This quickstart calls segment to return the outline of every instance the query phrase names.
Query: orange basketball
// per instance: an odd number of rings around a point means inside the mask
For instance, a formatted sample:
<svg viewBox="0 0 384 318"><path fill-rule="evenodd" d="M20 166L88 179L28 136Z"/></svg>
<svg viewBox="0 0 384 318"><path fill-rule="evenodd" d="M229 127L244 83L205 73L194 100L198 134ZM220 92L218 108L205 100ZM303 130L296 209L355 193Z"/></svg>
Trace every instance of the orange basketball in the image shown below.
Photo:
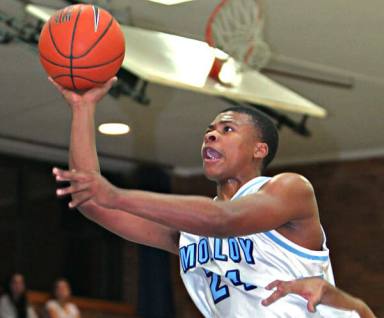
<svg viewBox="0 0 384 318"><path fill-rule="evenodd" d="M45 70L56 82L65 87L74 90L85 90L103 84L117 73L123 61L125 52L125 43L123 34L117 21L105 10L92 5L86 5L81 4L69 6L56 12L44 25L41 32L39 42L39 50L40 60Z"/></svg>

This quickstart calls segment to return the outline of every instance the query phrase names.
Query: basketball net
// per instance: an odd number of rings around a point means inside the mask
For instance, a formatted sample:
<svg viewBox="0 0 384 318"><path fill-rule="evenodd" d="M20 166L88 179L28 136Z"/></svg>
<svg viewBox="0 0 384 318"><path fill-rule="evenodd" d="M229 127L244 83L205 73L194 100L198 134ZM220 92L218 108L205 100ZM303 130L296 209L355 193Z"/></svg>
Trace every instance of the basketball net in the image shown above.
<svg viewBox="0 0 384 318"><path fill-rule="evenodd" d="M263 34L264 20L259 0L221 0L214 10L209 18L206 29L206 40L208 44L225 52L239 63L240 66L239 73L243 68L245 64L252 68L259 70L265 66L269 62L271 54L269 46L263 39ZM213 68L216 68L210 76L214 78L220 72L217 68L220 63L224 65L225 61L217 61L221 59L216 59Z"/></svg>

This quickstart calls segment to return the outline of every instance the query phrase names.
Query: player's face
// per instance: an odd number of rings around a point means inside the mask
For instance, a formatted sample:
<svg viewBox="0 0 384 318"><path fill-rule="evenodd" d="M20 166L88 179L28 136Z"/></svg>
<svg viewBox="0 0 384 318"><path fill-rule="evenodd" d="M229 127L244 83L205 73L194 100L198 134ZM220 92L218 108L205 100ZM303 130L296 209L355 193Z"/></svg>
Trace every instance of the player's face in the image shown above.
<svg viewBox="0 0 384 318"><path fill-rule="evenodd" d="M222 181L229 178L248 178L250 174L255 173L255 150L259 141L258 133L251 120L250 116L246 114L229 111L218 115L212 123L208 127L205 133L201 152L205 174L210 180L217 181Z"/></svg>

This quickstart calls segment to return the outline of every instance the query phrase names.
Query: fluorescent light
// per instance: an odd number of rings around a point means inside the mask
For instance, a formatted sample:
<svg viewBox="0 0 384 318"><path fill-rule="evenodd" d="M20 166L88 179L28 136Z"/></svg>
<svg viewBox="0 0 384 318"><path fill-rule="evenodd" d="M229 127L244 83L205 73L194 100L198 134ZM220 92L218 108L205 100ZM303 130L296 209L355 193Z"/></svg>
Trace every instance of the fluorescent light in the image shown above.
<svg viewBox="0 0 384 318"><path fill-rule="evenodd" d="M182 3L187 2L194 1L192 0L149 0L149 1L158 3L166 5L173 5Z"/></svg>
<svg viewBox="0 0 384 318"><path fill-rule="evenodd" d="M98 129L100 133L108 135L119 135L126 134L130 131L130 127L128 125L120 123L105 123L100 125L99 125Z"/></svg>
<svg viewBox="0 0 384 318"><path fill-rule="evenodd" d="M26 11L35 17L44 21L48 21L51 16L53 15L56 10L48 8L45 8L29 4L28 3L25 8Z"/></svg>

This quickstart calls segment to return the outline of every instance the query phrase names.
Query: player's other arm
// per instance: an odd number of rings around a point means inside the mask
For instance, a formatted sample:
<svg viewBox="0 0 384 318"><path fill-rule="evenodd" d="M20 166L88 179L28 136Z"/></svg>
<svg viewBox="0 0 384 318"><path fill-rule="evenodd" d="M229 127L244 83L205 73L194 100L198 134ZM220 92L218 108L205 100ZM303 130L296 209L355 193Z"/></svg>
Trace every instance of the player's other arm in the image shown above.
<svg viewBox="0 0 384 318"><path fill-rule="evenodd" d="M141 244L161 249L170 252L174 254L178 254L178 248L179 232L169 227L133 215L120 210L102 208L90 201L83 205L80 210L83 215L94 222L123 238L130 241Z"/></svg>
<svg viewBox="0 0 384 318"><path fill-rule="evenodd" d="M290 222L318 216L313 214L316 210L313 189L307 180L298 175L292 174L285 174L273 178L263 189L256 193L233 201L214 201L207 197L166 195L146 193L141 191L117 191L116 205L120 208L129 210L156 221L194 234L221 237L244 235L276 229Z"/></svg>
<svg viewBox="0 0 384 318"><path fill-rule="evenodd" d="M313 190L308 181L298 175L292 174L286 174L275 177L259 192L234 201L214 201L206 197L194 196L166 195L147 192L119 189L115 188L99 175L58 170L56 175L59 180L72 181L75 186L58 191L58 195L79 194L71 203L72 207L80 206L91 199L97 205L113 209L119 209L165 226L200 235L223 237L234 235L243 235L275 229L292 221L313 217L317 218Z"/></svg>
<svg viewBox="0 0 384 318"><path fill-rule="evenodd" d="M97 155L95 137L95 126L94 117L97 103L104 97L116 79L110 79L104 86L92 89L81 95L69 90L63 88L51 80L52 82L62 94L69 105L72 113L69 159L69 165L71 170L80 171L85 171L89 173L100 174L99 162ZM86 217L118 235L123 237L128 240L166 250L170 252L177 253L178 237L178 232L173 229L116 209L109 209L95 204L91 199L79 208L80 212ZM73 200L80 194L74 193Z"/></svg>
<svg viewBox="0 0 384 318"><path fill-rule="evenodd" d="M262 301L263 305L268 306L290 293L296 294L305 298L308 302L307 307L309 312L315 312L316 305L321 304L330 306L341 309L350 310L355 310L359 314L361 318L375 318L375 316L368 306L360 299L354 297L333 286L323 279L317 278L307 278L303 279L290 281L283 281L277 280L273 282L266 287L268 289L275 289L271 296Z"/></svg>

